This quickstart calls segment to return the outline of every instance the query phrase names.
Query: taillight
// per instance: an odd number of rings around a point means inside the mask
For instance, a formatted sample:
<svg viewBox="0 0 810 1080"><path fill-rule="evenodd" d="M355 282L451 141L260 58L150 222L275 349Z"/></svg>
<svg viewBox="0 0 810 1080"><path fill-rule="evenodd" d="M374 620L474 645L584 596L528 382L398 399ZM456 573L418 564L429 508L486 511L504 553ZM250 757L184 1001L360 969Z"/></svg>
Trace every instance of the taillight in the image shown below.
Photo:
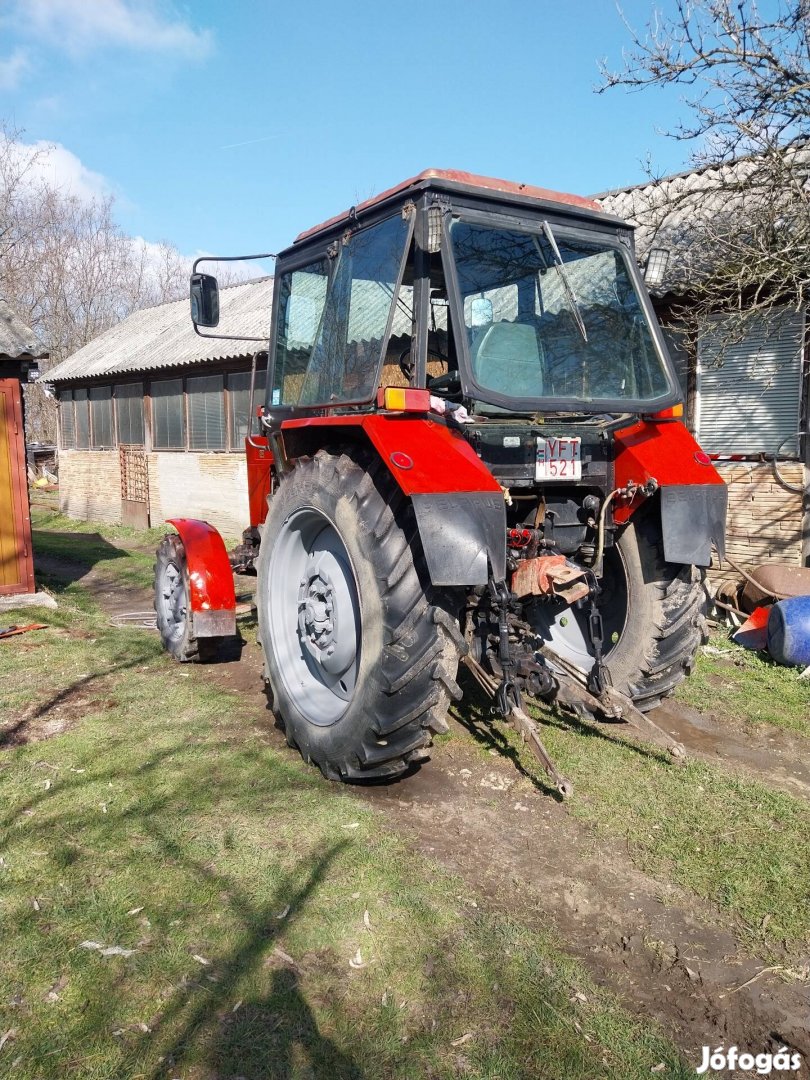
<svg viewBox="0 0 810 1080"><path fill-rule="evenodd" d="M430 392L426 389L416 389L400 387L387 387L378 391L377 400L378 406L388 411L425 412L430 412Z"/></svg>
<svg viewBox="0 0 810 1080"><path fill-rule="evenodd" d="M684 414L684 406L682 402L671 407L647 415L647 419L654 420L662 420L667 419L682 418Z"/></svg>

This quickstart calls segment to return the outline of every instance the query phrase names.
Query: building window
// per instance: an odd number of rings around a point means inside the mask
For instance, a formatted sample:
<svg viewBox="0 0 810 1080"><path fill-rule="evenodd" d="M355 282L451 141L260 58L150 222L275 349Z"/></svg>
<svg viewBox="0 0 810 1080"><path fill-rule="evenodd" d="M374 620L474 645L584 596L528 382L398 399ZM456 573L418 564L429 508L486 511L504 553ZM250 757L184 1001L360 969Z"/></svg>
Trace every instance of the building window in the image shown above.
<svg viewBox="0 0 810 1080"><path fill-rule="evenodd" d="M76 427L72 390L61 390L58 395L61 438L61 445L63 449L74 449L76 445Z"/></svg>
<svg viewBox="0 0 810 1080"><path fill-rule="evenodd" d="M114 386L114 396L116 407L117 429L118 444L135 445L144 445L144 435L143 384L139 382L118 385Z"/></svg>
<svg viewBox="0 0 810 1080"><path fill-rule="evenodd" d="M76 449L89 449L90 443L90 435L88 394L86 389L76 389L73 393L75 405L75 417Z"/></svg>
<svg viewBox="0 0 810 1080"><path fill-rule="evenodd" d="M111 387L92 387L89 391L91 427L91 444L94 449L111 449L114 445L112 415L112 406Z"/></svg>
<svg viewBox="0 0 810 1080"><path fill-rule="evenodd" d="M155 382L151 384L153 432L153 445L155 449L185 449L185 422L182 378Z"/></svg>
<svg viewBox="0 0 810 1080"><path fill-rule="evenodd" d="M248 432L248 413L250 390L250 372L231 373L228 377L229 406L230 412L230 448L235 451L244 449L244 441ZM254 408L264 403L266 379L266 370L257 370L255 379Z"/></svg>
<svg viewBox="0 0 810 1080"><path fill-rule="evenodd" d="M225 450L225 440L224 382L222 374L209 376L189 377L186 382L186 389L188 400L189 432L189 450Z"/></svg>

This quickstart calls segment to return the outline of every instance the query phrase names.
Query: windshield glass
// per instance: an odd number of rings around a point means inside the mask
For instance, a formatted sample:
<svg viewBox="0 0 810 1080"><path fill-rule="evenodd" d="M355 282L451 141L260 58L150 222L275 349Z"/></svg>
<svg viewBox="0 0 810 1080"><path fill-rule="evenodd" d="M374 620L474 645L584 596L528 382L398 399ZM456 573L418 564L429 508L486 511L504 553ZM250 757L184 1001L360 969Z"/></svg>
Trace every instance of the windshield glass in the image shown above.
<svg viewBox="0 0 810 1080"><path fill-rule="evenodd" d="M673 392L622 250L596 239L589 241L546 226L533 232L497 228L456 220L450 227L473 378L481 388L512 400L548 398L588 401L650 401Z"/></svg>

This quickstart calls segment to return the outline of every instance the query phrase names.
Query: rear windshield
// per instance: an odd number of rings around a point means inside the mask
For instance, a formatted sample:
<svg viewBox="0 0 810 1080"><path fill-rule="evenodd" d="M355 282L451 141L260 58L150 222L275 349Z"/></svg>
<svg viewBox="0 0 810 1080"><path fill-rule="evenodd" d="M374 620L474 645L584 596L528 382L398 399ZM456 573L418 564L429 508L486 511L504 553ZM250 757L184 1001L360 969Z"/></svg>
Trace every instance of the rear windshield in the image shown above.
<svg viewBox="0 0 810 1080"><path fill-rule="evenodd" d="M547 226L532 232L497 228L456 220L451 226L452 248L463 305L463 314L473 378L480 388L516 402L549 398L583 401L652 401L674 392L622 249L596 239L587 241Z"/></svg>

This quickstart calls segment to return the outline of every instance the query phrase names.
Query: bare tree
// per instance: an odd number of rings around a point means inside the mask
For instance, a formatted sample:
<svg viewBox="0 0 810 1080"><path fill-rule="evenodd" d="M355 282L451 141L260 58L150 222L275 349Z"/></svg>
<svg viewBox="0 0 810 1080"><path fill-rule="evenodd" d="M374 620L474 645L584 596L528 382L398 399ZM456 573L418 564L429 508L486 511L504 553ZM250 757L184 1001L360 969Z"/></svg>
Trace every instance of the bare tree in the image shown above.
<svg viewBox="0 0 810 1080"><path fill-rule="evenodd" d="M654 245L672 248L674 259L665 285L690 295L684 308L696 323L712 312L739 313L739 325L750 314L766 315L778 305L793 304L799 310L810 301L810 0L774 0L763 14L752 0L677 0L671 17L655 12L642 34L628 27L632 44L618 72L602 64L602 91L616 86L631 89L676 85L684 88L688 119L668 134L692 144L692 174L662 179L649 169L649 183L632 194L632 216L640 226L641 254Z"/></svg>
<svg viewBox="0 0 810 1080"><path fill-rule="evenodd" d="M51 350L48 366L59 362L135 310L181 298L187 291L188 263L173 246L165 242L155 245L131 238L121 230L114 218L114 203L112 197L80 198L43 179L37 165L46 151L24 145L20 131L0 122L0 293ZM26 430L30 440L49 441L55 437L55 406L39 386L26 387Z"/></svg>

